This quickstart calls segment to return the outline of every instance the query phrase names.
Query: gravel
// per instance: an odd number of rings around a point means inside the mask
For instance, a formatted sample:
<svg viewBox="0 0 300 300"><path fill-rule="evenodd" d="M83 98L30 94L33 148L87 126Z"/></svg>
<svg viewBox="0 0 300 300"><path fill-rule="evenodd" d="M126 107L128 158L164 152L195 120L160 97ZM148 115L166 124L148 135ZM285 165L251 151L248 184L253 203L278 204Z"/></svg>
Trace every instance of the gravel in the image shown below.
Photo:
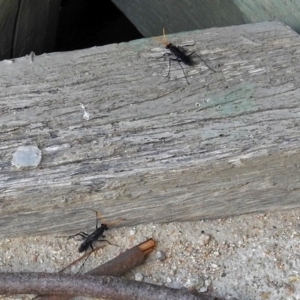
<svg viewBox="0 0 300 300"><path fill-rule="evenodd" d="M157 248L149 257L145 264L133 270L125 276L133 280L143 281L176 288L191 288L230 300L278 299L291 300L300 300L300 209L298 210L239 216L231 218L180 223L152 224L147 224L130 227L114 228L106 231L106 239L115 245L103 243L103 248L88 258L83 267L81 262L70 268L69 273L75 273L82 267L81 272L85 272L92 268L113 258L123 251L151 237L157 241ZM24 237L0 240L0 264L2 272L57 272L65 266L80 256L77 251L81 241L73 239L67 240L67 236L50 235L46 236ZM95 220L91 220L87 227L80 229L89 232L94 230ZM31 299L33 296L13 296L0 299Z"/></svg>

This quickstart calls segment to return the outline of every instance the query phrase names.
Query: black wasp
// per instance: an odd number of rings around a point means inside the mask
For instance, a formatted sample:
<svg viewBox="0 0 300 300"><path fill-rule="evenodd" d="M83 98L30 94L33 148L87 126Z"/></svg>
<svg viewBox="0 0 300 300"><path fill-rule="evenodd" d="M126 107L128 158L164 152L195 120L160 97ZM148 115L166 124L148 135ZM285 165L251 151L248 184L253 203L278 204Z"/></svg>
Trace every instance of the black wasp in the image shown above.
<svg viewBox="0 0 300 300"><path fill-rule="evenodd" d="M99 238L105 238L104 234L103 236L104 231L108 230L108 228L107 224L103 223L102 222L100 226L98 226L98 222L97 211L96 214L96 227L95 231L90 234L88 234L84 232L80 232L74 235L69 236L68 239L73 238L77 236L81 236L83 238L83 242L81 244L78 249L78 252L81 253L88 250L90 247L94 252L93 243L97 241L103 241L104 241L110 244L112 244L110 242L104 239L101 239L99 240Z"/></svg>
<svg viewBox="0 0 300 300"><path fill-rule="evenodd" d="M187 55L185 52L187 51L184 47L180 46L176 46L166 40L165 30L163 27L163 34L164 40L162 41L166 46L166 50L167 48L170 52L171 53L166 53L162 56L168 56L169 58L169 68L166 77L169 77L170 73L171 65L171 61L177 61L180 66L182 70L187 83L189 84L184 69L181 64L181 62L189 66L193 66L194 64L193 60L191 58L192 55L196 55L211 71L216 72L216 71L209 66L197 53L193 52Z"/></svg>

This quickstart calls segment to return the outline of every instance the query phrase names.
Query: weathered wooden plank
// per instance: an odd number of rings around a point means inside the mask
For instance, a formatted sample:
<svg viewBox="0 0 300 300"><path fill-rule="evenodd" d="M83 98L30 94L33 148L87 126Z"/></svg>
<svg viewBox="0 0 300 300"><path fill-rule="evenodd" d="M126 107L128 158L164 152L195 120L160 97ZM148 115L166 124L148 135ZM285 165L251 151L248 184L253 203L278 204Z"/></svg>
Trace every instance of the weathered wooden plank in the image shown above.
<svg viewBox="0 0 300 300"><path fill-rule="evenodd" d="M294 31L278 22L272 22L191 32L168 37L175 43L193 39L196 44L192 47L217 73L212 72L201 62L185 69L190 85L186 83L180 67L173 61L170 80L163 76L168 69L168 62L158 58L166 51L154 40L146 39L65 53L57 53L0 62L0 134L1 142L0 183L1 187L0 236L56 232L83 228L94 215L88 208L100 210L107 219L124 218L120 225L155 221L159 222L221 217L243 213L299 207L299 128L299 52L300 38ZM43 153L39 168L19 169L11 164L17 146L36 145ZM90 118L85 120L81 102Z"/></svg>
<svg viewBox="0 0 300 300"><path fill-rule="evenodd" d="M124 1L122 0L112 0L115 4L127 17L145 37L161 35L163 25L167 28L167 32L172 33L215 27L219 27L249 23L253 23L266 21L279 20L288 25L298 32L300 32L300 1L258 0L246 0L248 1L232 0L223 1L215 0L183 0L179 1L167 0L154 0L146 2L139 0Z"/></svg>

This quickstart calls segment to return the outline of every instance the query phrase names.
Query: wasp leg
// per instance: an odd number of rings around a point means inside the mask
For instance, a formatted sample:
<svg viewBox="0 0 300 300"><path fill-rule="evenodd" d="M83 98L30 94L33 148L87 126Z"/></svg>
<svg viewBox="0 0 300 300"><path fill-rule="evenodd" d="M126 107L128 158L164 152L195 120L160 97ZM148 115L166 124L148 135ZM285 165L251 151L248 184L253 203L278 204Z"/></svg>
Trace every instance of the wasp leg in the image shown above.
<svg viewBox="0 0 300 300"><path fill-rule="evenodd" d="M216 72L216 71L209 66L196 52L193 52L188 55L187 56L189 57L193 55L195 55L208 67L211 71Z"/></svg>
<svg viewBox="0 0 300 300"><path fill-rule="evenodd" d="M111 245L115 245L110 242L104 239L99 240L99 239L96 241L102 242L102 241L106 242ZM103 237L105 237L104 235Z"/></svg>
<svg viewBox="0 0 300 300"><path fill-rule="evenodd" d="M168 56L169 58L169 67L167 75L164 77L169 77L170 73L171 65L171 60L177 60L177 58L173 58L169 57L174 55L171 53L166 53L161 57Z"/></svg>
<svg viewBox="0 0 300 300"><path fill-rule="evenodd" d="M80 236L84 239L88 237L89 235L87 233L83 232L79 232L79 233L72 235L69 236L68 239L75 238L73 237Z"/></svg>
<svg viewBox="0 0 300 300"><path fill-rule="evenodd" d="M101 241L106 242L109 244L112 245L119 247L119 245L112 243L107 240L103 240L105 239L101 240L98 240L96 241L103 242Z"/></svg>
<svg viewBox="0 0 300 300"><path fill-rule="evenodd" d="M168 77L168 78L170 77L171 63L172 59L173 61L177 61L180 66L182 70L187 83L188 84L190 84L187 79L186 75L184 71L184 69L181 64L180 61L181 60L176 57L175 58L174 55L175 54L170 53L166 53L161 57L168 56L169 56L169 60L169 67L167 75L164 77ZM171 57L170 56L172 56L174 57Z"/></svg>
<svg viewBox="0 0 300 300"><path fill-rule="evenodd" d="M87 260L94 251L94 249L92 245L92 243L90 246L92 250L87 256L82 264L76 274L79 274L82 269L84 266Z"/></svg>
<svg viewBox="0 0 300 300"><path fill-rule="evenodd" d="M166 77L169 77L171 66L171 61L174 60L172 61L177 61L180 66L182 70L187 83L188 84L190 84L187 79L186 75L184 71L184 69L181 64L180 61L181 63L180 59L176 58L171 58L170 56L169 61L169 69L167 74Z"/></svg>

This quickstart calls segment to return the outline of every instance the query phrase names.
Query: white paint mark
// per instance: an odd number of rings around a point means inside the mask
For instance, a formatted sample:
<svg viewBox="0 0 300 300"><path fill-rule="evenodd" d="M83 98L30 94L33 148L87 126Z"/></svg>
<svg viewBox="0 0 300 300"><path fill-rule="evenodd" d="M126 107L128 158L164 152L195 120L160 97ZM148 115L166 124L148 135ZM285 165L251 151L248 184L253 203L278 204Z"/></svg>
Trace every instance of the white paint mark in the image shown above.
<svg viewBox="0 0 300 300"><path fill-rule="evenodd" d="M228 160L228 162L236 166L243 166L243 160L247 160L251 159L255 157L259 157L268 156L268 150L264 149L258 149L250 153L247 153L243 155L239 155L239 156Z"/></svg>
<svg viewBox="0 0 300 300"><path fill-rule="evenodd" d="M187 41L186 41L180 44L181 47L190 46L194 46L195 45L195 41L193 40L189 40Z"/></svg>
<svg viewBox="0 0 300 300"><path fill-rule="evenodd" d="M2 61L6 64L11 64L15 61L11 60L4 60Z"/></svg>
<svg viewBox="0 0 300 300"><path fill-rule="evenodd" d="M81 102L80 105L83 110L84 114L83 115L83 119L88 120L89 120L90 116L88 112L86 111L85 107Z"/></svg>
<svg viewBox="0 0 300 300"><path fill-rule="evenodd" d="M229 159L229 163L230 163L235 166L240 167L238 166L243 166L243 164L240 158L237 158L233 159Z"/></svg>
<svg viewBox="0 0 300 300"><path fill-rule="evenodd" d="M58 145L48 147L43 149L44 152L54 152L62 150L68 148L70 148L70 145L68 144L61 144L63 145L60 145L56 146Z"/></svg>
<svg viewBox="0 0 300 300"><path fill-rule="evenodd" d="M265 69L263 68L258 68L260 69L249 70L250 75L251 74L265 72Z"/></svg>
<svg viewBox="0 0 300 300"><path fill-rule="evenodd" d="M37 167L40 163L42 156L42 151L36 146L20 146L13 155L12 164L18 168L27 167Z"/></svg>

